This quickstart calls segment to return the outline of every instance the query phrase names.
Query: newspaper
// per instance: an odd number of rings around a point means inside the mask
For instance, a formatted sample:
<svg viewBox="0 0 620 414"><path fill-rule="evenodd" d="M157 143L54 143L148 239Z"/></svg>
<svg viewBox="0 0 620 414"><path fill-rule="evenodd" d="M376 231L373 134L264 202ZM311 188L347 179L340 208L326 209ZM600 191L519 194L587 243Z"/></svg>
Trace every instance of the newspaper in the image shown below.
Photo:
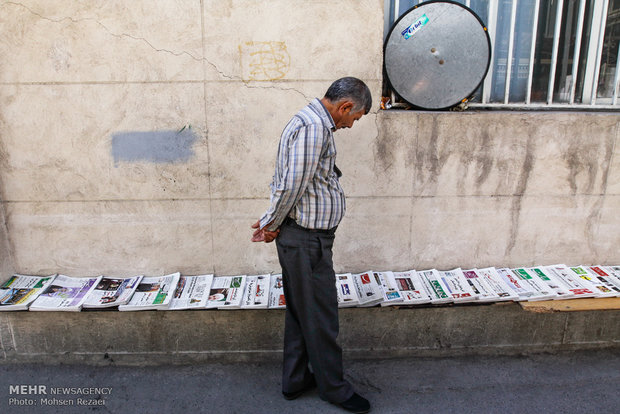
<svg viewBox="0 0 620 414"><path fill-rule="evenodd" d="M584 267L578 266L570 267L568 268L581 279L581 283L585 286L592 290L596 293L596 297L612 297L616 296L616 292L614 291L603 282L592 276Z"/></svg>
<svg viewBox="0 0 620 414"><path fill-rule="evenodd" d="M383 294L378 277L371 271L366 272L353 275L353 280L356 292L359 299L359 306L366 307L375 306L383 301Z"/></svg>
<svg viewBox="0 0 620 414"><path fill-rule="evenodd" d="M558 296L555 291L546 285L543 281L538 278L534 278L525 268L515 268L510 270L512 270L513 274L520 278L523 284L527 284L532 290L534 294L526 299L528 301L539 301L552 299L556 299Z"/></svg>
<svg viewBox="0 0 620 414"><path fill-rule="evenodd" d="M403 298L396 284L394 277L393 272L389 271L382 272L373 272L375 278L380 285L383 297L383 302L381 302L381 305L391 305L398 304L403 302Z"/></svg>
<svg viewBox="0 0 620 414"><path fill-rule="evenodd" d="M168 309L180 277L180 273L176 273L163 276L143 277L130 300L126 305L119 305L119 311L132 311L153 310Z"/></svg>
<svg viewBox="0 0 620 414"><path fill-rule="evenodd" d="M0 287L0 311L27 310L29 306L53 281L56 276L56 274L44 277L15 274Z"/></svg>
<svg viewBox="0 0 620 414"><path fill-rule="evenodd" d="M269 304L269 295L271 278L271 274L263 274L265 275L247 276L245 289L242 300L241 307L243 309L267 309Z"/></svg>
<svg viewBox="0 0 620 414"><path fill-rule="evenodd" d="M477 297L477 302L494 302L499 300L499 296L484 279L477 271L476 269L471 269L469 270L464 270L463 275L469 284L474 293Z"/></svg>
<svg viewBox="0 0 620 414"><path fill-rule="evenodd" d="M357 295L353 280L353 275L350 273L336 275L336 285L338 305L341 308L359 306L359 299Z"/></svg>
<svg viewBox="0 0 620 414"><path fill-rule="evenodd" d="M519 300L518 294L512 289L509 286L499 274L495 267L487 267L489 268L475 269L476 272L481 278L499 297L498 301L515 301Z"/></svg>
<svg viewBox="0 0 620 414"><path fill-rule="evenodd" d="M208 302L206 307L210 309L214 308L223 309L240 309L241 306L246 279L246 275L239 275L237 276L224 276L214 277L209 293Z"/></svg>
<svg viewBox="0 0 620 414"><path fill-rule="evenodd" d="M535 278L537 278L549 288L555 292L557 296L553 299L557 300L562 299L574 298L574 294L565 288L561 282L557 280L553 273L546 271L542 266L527 268L526 271Z"/></svg>
<svg viewBox="0 0 620 414"><path fill-rule="evenodd" d="M402 302L382 302L380 306L403 305L412 305L432 302L430 296L426 293L418 276L415 270L410 270L403 272L391 272L390 279L399 292L402 298Z"/></svg>
<svg viewBox="0 0 620 414"><path fill-rule="evenodd" d="M28 309L32 311L80 311L82 306L90 292L94 289L101 279L101 276L95 277L76 278L63 275L58 275L53 281L32 303Z"/></svg>
<svg viewBox="0 0 620 414"><path fill-rule="evenodd" d="M497 272L510 289L514 291L518 296L518 301L528 300L532 297L540 296L540 294L536 291L528 284L521 278L514 273L511 269L507 268L497 268Z"/></svg>
<svg viewBox="0 0 620 414"><path fill-rule="evenodd" d="M275 275L271 275L271 281L269 295L269 302L268 309L282 309L286 308L286 302L283 287L283 280L281 274L277 274Z"/></svg>
<svg viewBox="0 0 620 414"><path fill-rule="evenodd" d="M126 278L115 278L103 276L95 288L88 295L83 305L83 308L101 308L112 307L128 303L143 277L142 275Z"/></svg>
<svg viewBox="0 0 620 414"><path fill-rule="evenodd" d="M425 289L426 293L430 296L432 304L440 304L453 302L453 299L449 296L447 287L440 280L441 277L439 273L436 269L429 269L431 270L419 271L417 273Z"/></svg>
<svg viewBox="0 0 620 414"><path fill-rule="evenodd" d="M439 271L439 273L441 280L448 289L448 293L455 303L469 302L477 300L477 296L468 282L460 268L456 268L456 269L444 271Z"/></svg>
<svg viewBox="0 0 620 414"><path fill-rule="evenodd" d="M566 266L562 264L556 264L558 265L545 266L544 268L548 274L552 274L559 283L576 298L596 297L596 293L591 289L583 284L581 279L572 271Z"/></svg>
<svg viewBox="0 0 620 414"><path fill-rule="evenodd" d="M603 269L602 266L582 266L593 277L598 280L609 288L617 294L614 296L620 296L620 280L615 277Z"/></svg>
<svg viewBox="0 0 620 414"><path fill-rule="evenodd" d="M205 309L208 301L208 294L210 290L213 278L212 274L207 275L185 276L180 276L179 280L170 303L168 310Z"/></svg>
<svg viewBox="0 0 620 414"><path fill-rule="evenodd" d="M609 274L614 277L620 282L620 266L604 266L603 269Z"/></svg>

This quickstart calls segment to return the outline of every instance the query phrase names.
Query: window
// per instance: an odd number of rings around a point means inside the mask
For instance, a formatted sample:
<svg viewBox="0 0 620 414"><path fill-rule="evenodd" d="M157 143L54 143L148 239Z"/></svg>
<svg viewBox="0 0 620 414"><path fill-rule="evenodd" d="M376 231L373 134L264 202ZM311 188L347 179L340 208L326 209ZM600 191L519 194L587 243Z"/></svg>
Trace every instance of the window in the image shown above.
<svg viewBox="0 0 620 414"><path fill-rule="evenodd" d="M455 1L472 9L487 26L492 45L492 55L490 69L482 85L470 100L470 106L530 108L567 108L620 109L618 101L620 18L620 0L461 0ZM385 0L385 36L395 20L412 7L424 2L415 0Z"/></svg>

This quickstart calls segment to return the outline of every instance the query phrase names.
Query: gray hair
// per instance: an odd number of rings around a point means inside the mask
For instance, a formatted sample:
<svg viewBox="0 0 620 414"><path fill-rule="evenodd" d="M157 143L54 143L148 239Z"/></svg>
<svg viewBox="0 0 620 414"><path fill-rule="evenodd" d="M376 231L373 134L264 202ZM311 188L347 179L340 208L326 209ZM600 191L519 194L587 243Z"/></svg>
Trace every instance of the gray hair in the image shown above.
<svg viewBox="0 0 620 414"><path fill-rule="evenodd" d="M354 77L344 77L333 82L325 94L325 96L331 103L336 103L344 99L349 99L355 104L351 112L357 112L363 109L365 114L368 114L372 105L372 98L371 93L367 85L362 81Z"/></svg>

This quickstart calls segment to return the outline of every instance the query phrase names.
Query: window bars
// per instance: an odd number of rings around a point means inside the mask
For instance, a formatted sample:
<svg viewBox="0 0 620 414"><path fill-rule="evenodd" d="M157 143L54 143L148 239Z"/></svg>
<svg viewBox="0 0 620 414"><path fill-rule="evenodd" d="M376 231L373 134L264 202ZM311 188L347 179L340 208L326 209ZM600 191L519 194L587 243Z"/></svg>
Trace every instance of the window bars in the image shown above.
<svg viewBox="0 0 620 414"><path fill-rule="evenodd" d="M620 77L620 0L462 0L454 1L472 9L486 25L491 39L492 55L489 71L481 86L470 99L470 106L506 108L533 109L553 108L558 109L620 109L618 101L618 89ZM394 22L409 9L424 2L420 0L385 0L385 36Z"/></svg>

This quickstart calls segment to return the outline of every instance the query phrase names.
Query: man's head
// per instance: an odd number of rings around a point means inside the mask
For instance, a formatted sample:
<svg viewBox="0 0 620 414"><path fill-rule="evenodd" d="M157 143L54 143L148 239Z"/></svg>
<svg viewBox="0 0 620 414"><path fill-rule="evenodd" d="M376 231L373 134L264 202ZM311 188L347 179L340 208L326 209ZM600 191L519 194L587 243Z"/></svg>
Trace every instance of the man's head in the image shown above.
<svg viewBox="0 0 620 414"><path fill-rule="evenodd" d="M364 82L354 77L344 77L332 83L322 100L336 124L336 129L352 127L353 123L369 112L372 105L372 98L370 90Z"/></svg>

